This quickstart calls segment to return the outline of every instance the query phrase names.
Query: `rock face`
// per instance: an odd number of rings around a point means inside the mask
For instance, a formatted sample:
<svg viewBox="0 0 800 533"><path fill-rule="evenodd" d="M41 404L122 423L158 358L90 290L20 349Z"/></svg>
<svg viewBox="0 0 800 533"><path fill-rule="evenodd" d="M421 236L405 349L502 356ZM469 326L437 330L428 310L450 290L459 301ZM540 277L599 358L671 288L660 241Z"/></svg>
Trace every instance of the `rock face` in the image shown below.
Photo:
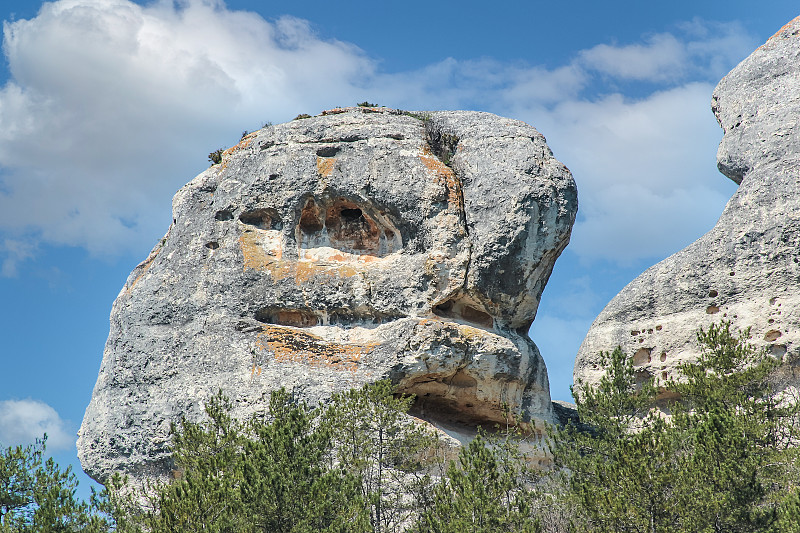
<svg viewBox="0 0 800 533"><path fill-rule="evenodd" d="M599 362L598 352L613 350L618 344L632 357L640 379L671 377L680 362L694 360L700 351L694 335L698 328L726 318L738 329L751 328L752 340L786 362L782 370L786 385L799 383L796 374L800 336L800 139L800 17L785 26L731 72L716 87L711 106L725 134L718 151L718 165L721 172L740 185L714 228L693 244L646 271L618 294L594 321L578 353L574 371L575 382L596 383L604 371Z"/></svg>
<svg viewBox="0 0 800 533"><path fill-rule="evenodd" d="M99 481L120 470L140 479L166 473L169 425L181 416L199 418L205 400L221 388L233 401L237 417L263 409L270 391L281 387L314 405L333 393L388 377L403 391L417 394L416 414L450 428L503 419L502 402L527 420L553 420L546 370L538 350L527 334L554 262L567 243L577 210L576 188L568 170L553 157L542 136L525 123L477 112L438 112L418 117L381 107L328 110L320 116L269 127L246 136L221 159L179 191L173 201L173 224L145 261L135 268L113 305L109 335L98 379L79 434L78 452L85 471Z"/></svg>

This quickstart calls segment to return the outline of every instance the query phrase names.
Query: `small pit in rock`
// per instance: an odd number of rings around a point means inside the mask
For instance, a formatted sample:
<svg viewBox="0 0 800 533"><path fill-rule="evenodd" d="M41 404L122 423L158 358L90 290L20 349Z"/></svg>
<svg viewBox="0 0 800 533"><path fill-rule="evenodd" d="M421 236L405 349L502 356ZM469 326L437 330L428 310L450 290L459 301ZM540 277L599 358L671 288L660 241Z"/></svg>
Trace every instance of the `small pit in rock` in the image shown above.
<svg viewBox="0 0 800 533"><path fill-rule="evenodd" d="M282 221L276 209L270 208L260 208L243 212L239 217L239 220L243 223L264 230L280 230L282 227Z"/></svg>
<svg viewBox="0 0 800 533"><path fill-rule="evenodd" d="M220 221L226 221L231 220L233 219L233 215L231 211L227 210L221 210L216 212L215 216L215 220Z"/></svg>

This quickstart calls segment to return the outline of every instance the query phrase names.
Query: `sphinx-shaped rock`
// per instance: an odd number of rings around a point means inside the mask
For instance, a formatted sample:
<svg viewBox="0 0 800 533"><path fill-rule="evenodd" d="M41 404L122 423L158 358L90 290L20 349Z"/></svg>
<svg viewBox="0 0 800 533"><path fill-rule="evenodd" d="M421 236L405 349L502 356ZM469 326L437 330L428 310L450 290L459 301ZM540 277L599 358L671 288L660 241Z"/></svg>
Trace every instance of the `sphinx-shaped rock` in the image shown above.
<svg viewBox="0 0 800 533"><path fill-rule="evenodd" d="M169 426L182 416L198 419L206 399L221 388L233 401L236 417L263 409L270 392L280 387L313 405L337 392L389 377L400 390L418 395L415 414L450 428L503 419L503 403L526 420L553 420L545 365L527 333L554 262L567 243L577 210L576 188L568 170L554 158L540 133L522 122L476 112L439 112L417 116L381 108L351 108L328 111L320 116L269 127L247 135L217 163L179 190L173 201L173 224L145 261L135 268L113 305L109 335L97 383L79 434L78 451L85 471L100 481L119 470L139 479L164 474L168 464Z"/></svg>
<svg viewBox="0 0 800 533"><path fill-rule="evenodd" d="M695 335L699 327L729 319L736 329L751 328L752 344L763 347L786 362L782 369L784 385L797 384L796 370L800 321L800 17L789 23L734 69L716 87L711 106L725 133L717 154L719 170L739 185L714 228L693 244L647 270L619 293L594 321L578 353L574 371L576 383L596 384L605 369L600 365L599 352L612 350L619 344L632 358L640 379L673 377L677 364L695 360L700 351Z"/></svg>

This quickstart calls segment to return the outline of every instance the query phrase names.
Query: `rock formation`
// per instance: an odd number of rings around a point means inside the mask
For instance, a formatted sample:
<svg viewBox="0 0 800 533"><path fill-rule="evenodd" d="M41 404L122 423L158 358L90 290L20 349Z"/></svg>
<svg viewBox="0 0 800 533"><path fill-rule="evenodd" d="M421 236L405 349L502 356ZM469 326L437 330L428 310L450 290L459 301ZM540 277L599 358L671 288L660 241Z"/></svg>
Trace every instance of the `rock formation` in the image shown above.
<svg viewBox="0 0 800 533"><path fill-rule="evenodd" d="M679 363L696 359L699 351L695 335L698 328L726 318L738 329L751 328L752 341L786 362L782 370L785 384L797 384L796 370L800 320L800 17L789 23L734 69L715 88L711 106L725 134L717 154L719 170L740 186L728 203L715 227L693 244L647 270L619 293L594 321L578 353L574 371L575 382L596 383L604 371L599 361L599 352L612 350L619 344L632 358L641 380L654 376L661 379L673 376Z"/></svg>
<svg viewBox="0 0 800 533"><path fill-rule="evenodd" d="M440 112L418 115L380 108L347 108L246 134L238 145L224 152L221 160L175 194L172 225L144 262L135 268L113 305L109 335L97 383L79 434L78 451L85 471L101 481L117 470L141 479L166 473L170 422L182 417L199 418L205 400L221 388L233 401L237 417L262 409L271 390L281 387L313 405L336 392L388 377L403 391L417 395L416 414L450 429L503 419L502 403L527 420L553 420L545 365L527 333L556 258L567 244L577 208L576 188L568 170L553 157L541 134L525 123L478 112Z"/></svg>

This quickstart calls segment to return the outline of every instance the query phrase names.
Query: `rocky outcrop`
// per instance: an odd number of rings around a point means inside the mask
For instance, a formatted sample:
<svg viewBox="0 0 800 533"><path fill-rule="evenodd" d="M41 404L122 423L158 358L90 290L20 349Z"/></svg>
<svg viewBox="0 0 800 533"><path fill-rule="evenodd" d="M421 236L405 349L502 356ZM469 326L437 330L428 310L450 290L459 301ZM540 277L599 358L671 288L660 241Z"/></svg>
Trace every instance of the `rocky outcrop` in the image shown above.
<svg viewBox="0 0 800 533"><path fill-rule="evenodd" d="M296 397L315 405L336 392L388 377L403 391L418 395L415 411L421 417L452 428L502 419L504 402L525 420L553 420L545 365L527 332L556 258L567 244L577 208L576 188L568 170L553 157L542 135L522 122L477 112L440 112L416 115L380 108L347 108L249 133L221 159L175 194L172 226L146 259L132 273L113 305L110 331L97 383L79 434L78 451L85 471L101 481L117 470L141 478L164 474L168 466L169 425L181 416L199 418L205 400L221 388L233 401L237 417L262 409L270 391L283 386Z"/></svg>
<svg viewBox="0 0 800 533"><path fill-rule="evenodd" d="M604 370L600 363L599 352L613 350L618 344L632 357L640 380L653 376L662 379L673 376L679 363L696 359L699 350L695 335L698 328L726 318L738 329L751 328L752 341L786 362L782 369L785 384L797 384L796 367L798 361L800 314L800 17L789 23L732 71L716 87L711 106L725 134L718 150L718 169L739 185L714 228L693 244L649 269L622 290L594 321L578 353L574 371L575 382L596 383Z"/></svg>

